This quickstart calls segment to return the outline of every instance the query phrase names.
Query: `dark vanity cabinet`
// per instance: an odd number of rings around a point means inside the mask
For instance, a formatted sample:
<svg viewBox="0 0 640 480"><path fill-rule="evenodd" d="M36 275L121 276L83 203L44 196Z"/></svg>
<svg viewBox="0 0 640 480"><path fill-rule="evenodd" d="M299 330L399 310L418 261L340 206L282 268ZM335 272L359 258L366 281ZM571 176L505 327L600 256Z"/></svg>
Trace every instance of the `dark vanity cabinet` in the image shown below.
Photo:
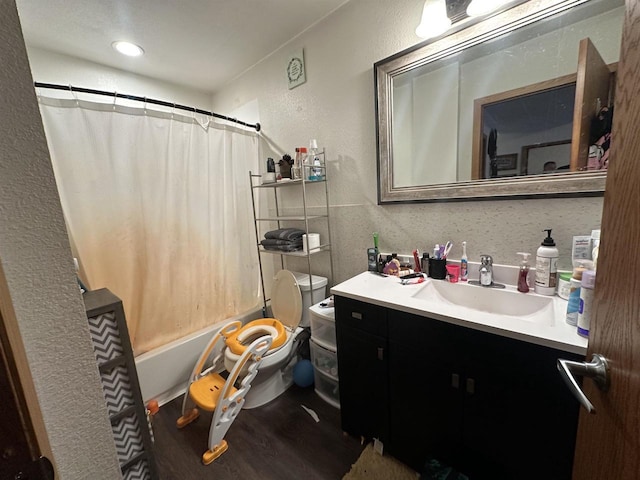
<svg viewBox="0 0 640 480"><path fill-rule="evenodd" d="M473 479L571 479L579 406L563 383L555 365L558 358L585 360L578 355L403 312L336 297L336 326L338 338L342 340L339 357L341 404L350 406L341 410L343 429L351 434L379 438L384 441L385 450L420 473L429 457L454 467ZM357 356L367 351L362 345L372 341L371 336L356 335L359 330L350 325L352 312L368 312L368 318L385 318L387 327L385 339L380 331L373 343L386 346L383 367ZM371 425L379 423L383 418L387 421L387 436L371 435ZM355 387L361 396L352 396ZM385 402L377 407L371 402ZM364 371L373 366L378 370ZM367 396L375 390L377 396ZM352 423L352 414L358 419Z"/></svg>
<svg viewBox="0 0 640 480"><path fill-rule="evenodd" d="M387 380L389 376L388 368L387 313L386 309L340 297L335 297L335 307L336 317L340 317L340 328L336 327L337 352L340 376L340 399L342 430L352 435L379 439L386 443L389 436L388 387Z"/></svg>

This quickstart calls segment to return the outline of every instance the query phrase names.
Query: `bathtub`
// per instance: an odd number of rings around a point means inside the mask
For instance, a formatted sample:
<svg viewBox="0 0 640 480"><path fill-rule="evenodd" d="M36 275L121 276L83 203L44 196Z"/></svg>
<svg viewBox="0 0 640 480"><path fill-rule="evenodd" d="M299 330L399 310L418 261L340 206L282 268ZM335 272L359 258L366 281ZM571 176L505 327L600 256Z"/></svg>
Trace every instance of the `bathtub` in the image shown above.
<svg viewBox="0 0 640 480"><path fill-rule="evenodd" d="M254 310L236 316L179 339L140 355L135 358L136 367L142 396L145 405L150 399L155 399L160 406L184 394L189 376L198 358L213 335L217 333L221 327L230 321L239 320L244 324L251 320L262 317L262 309L258 307Z"/></svg>

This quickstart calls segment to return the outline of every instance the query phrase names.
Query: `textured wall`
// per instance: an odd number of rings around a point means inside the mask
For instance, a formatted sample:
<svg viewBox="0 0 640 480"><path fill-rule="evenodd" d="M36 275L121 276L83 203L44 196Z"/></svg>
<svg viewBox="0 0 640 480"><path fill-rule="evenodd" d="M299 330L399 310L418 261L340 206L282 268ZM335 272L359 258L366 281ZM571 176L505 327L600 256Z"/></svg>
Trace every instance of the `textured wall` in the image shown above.
<svg viewBox="0 0 640 480"><path fill-rule="evenodd" d="M59 479L114 479L120 477L114 444L90 339L82 300L75 279L70 249L54 179L14 1L3 2L0 12L0 55L2 66L0 70L0 87L5 94L0 106L0 258L25 349L57 470Z"/></svg>
<svg viewBox="0 0 640 480"><path fill-rule="evenodd" d="M51 83L97 89L106 91L152 98L205 109L209 108L210 94L113 68L78 58L60 54L34 47L28 46L28 55L33 78L36 82ZM110 103L114 100L110 97L101 97L78 94L79 98L88 98L94 101L99 101ZM58 92L48 89L41 89L42 95L70 97L68 92ZM118 99L118 105L126 105L128 100ZM132 106L141 107L141 102L128 102ZM153 105L154 110L163 108Z"/></svg>
<svg viewBox="0 0 640 480"><path fill-rule="evenodd" d="M295 146L306 146L312 137L328 149L332 233L336 282L344 280L366 269L366 248L373 245L371 232L379 231L381 250L408 253L415 247L423 250L435 243L450 239L456 243L451 256L459 258L461 241L467 240L470 260L478 260L481 253L493 254L496 263L516 264L518 251L535 252L544 236L542 229L551 227L561 254L560 267L570 267L570 242L573 235L589 233L601 223L602 198L479 201L429 204L377 205L375 114L373 63L419 42L414 33L424 2L420 0L373 1L369 0L352 0L328 18L293 40L214 96L214 108L219 111L231 111L249 102L258 101L265 138L264 157L292 153ZM289 55L300 47L304 48L307 83L288 91L285 69ZM298 200L291 198L286 204L299 205ZM320 196L311 196L315 206L320 200Z"/></svg>

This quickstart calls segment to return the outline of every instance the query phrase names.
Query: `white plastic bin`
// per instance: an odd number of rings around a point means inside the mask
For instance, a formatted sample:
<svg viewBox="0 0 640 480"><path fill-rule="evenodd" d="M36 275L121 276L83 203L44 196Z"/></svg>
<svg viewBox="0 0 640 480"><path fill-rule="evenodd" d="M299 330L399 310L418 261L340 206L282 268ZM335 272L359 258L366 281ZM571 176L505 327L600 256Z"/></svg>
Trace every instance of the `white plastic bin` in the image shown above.
<svg viewBox="0 0 640 480"><path fill-rule="evenodd" d="M339 385L338 380L324 374L321 370L314 368L314 390L318 396L334 407L339 409L340 407Z"/></svg>
<svg viewBox="0 0 640 480"><path fill-rule="evenodd" d="M310 354L312 363L315 368L332 377L336 380L338 377L338 370L337 353L318 344L313 337L310 340Z"/></svg>
<svg viewBox="0 0 640 480"><path fill-rule="evenodd" d="M296 279L302 295L303 305L303 309L302 318L300 324L301 327L310 327L309 311L310 307L316 303L321 302L326 296L327 278L317 275L312 275L312 285L310 285L310 278L308 273L292 272Z"/></svg>
<svg viewBox="0 0 640 480"><path fill-rule="evenodd" d="M326 299L310 307L310 320L311 336L317 344L335 351L336 349L335 313L334 307L321 307L319 303L324 303L330 300Z"/></svg>

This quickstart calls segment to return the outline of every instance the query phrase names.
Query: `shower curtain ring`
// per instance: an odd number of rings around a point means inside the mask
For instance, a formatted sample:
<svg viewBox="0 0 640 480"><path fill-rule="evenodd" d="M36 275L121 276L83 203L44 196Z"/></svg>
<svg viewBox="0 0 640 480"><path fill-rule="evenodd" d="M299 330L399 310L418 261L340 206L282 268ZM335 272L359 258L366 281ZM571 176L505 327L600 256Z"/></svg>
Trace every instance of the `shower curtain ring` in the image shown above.
<svg viewBox="0 0 640 480"><path fill-rule="evenodd" d="M145 116L147 113L147 98L145 95L144 100L144 108L143 108Z"/></svg>
<svg viewBox="0 0 640 480"><path fill-rule="evenodd" d="M114 112L116 109L117 93L116 89L115 91L114 89L114 96L113 104L112 106Z"/></svg>
<svg viewBox="0 0 640 480"><path fill-rule="evenodd" d="M171 118L172 120L174 119L174 115L176 106L176 104L174 101L172 108L171 114Z"/></svg>
<svg viewBox="0 0 640 480"><path fill-rule="evenodd" d="M72 96L75 100L76 106L79 106L79 101L76 95L75 95L71 84L68 84L69 90Z"/></svg>

